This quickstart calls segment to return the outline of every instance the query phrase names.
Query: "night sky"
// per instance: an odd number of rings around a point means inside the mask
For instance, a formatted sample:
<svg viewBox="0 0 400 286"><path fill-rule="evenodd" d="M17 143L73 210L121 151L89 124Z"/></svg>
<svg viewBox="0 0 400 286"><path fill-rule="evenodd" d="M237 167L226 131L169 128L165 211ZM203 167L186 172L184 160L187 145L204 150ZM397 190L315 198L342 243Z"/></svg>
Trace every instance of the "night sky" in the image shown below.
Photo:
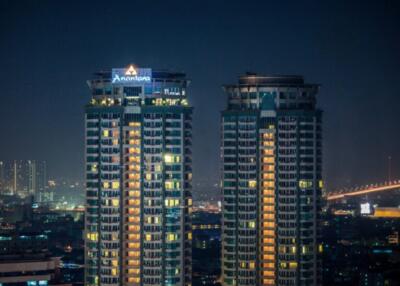
<svg viewBox="0 0 400 286"><path fill-rule="evenodd" d="M328 188L382 181L388 177L388 155L392 156L392 178L400 178L400 7L398 0L350 1L146 1L2 1L0 3L0 160L27 159L47 159L50 176L83 180L84 108L90 97L86 82L96 70L123 67L131 63L142 67L163 68L186 72L192 83L189 92L190 103L195 107L194 126L194 181L203 185L195 191L217 192L210 187L219 180L219 112L224 109L225 98L220 85L236 82L239 75L249 71L267 74L303 74L307 82L320 84L319 105L324 111L324 171Z"/></svg>

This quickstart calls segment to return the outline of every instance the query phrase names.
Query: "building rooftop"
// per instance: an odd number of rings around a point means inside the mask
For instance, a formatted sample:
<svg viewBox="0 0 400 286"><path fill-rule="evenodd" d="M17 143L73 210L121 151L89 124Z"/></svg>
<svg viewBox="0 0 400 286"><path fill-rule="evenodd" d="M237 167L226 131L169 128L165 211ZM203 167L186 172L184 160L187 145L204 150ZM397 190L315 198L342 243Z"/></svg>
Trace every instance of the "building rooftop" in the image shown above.
<svg viewBox="0 0 400 286"><path fill-rule="evenodd" d="M240 76L237 84L228 84L223 86L226 88L230 87L247 86L249 85L260 86L313 86L317 87L319 85L313 84L306 84L304 81L304 77L299 75L261 75L256 73L248 72L244 75Z"/></svg>

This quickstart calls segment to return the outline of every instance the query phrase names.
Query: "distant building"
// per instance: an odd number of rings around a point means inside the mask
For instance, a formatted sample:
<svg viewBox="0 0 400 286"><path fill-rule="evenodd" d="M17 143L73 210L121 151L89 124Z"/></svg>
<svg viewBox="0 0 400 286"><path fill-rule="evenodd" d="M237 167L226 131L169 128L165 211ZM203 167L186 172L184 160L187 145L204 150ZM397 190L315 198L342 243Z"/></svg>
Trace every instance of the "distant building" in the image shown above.
<svg viewBox="0 0 400 286"><path fill-rule="evenodd" d="M59 258L51 256L47 250L48 240L47 235L39 233L28 233L0 233L0 286L39 286L56 285L59 278L59 267L60 262Z"/></svg>
<svg viewBox="0 0 400 286"><path fill-rule="evenodd" d="M22 198L30 196L34 196L35 200L39 202L52 201L52 197L48 195L47 176L47 167L45 161L27 160L16 160L7 163L5 162L0 162L0 190L3 194L16 195Z"/></svg>
<svg viewBox="0 0 400 286"><path fill-rule="evenodd" d="M322 163L321 111L316 108L316 96L319 89L318 85L305 83L302 76L264 76L253 74L248 74L239 78L239 83L224 85L224 90L228 98L227 107L222 113L222 158L223 162L222 243L222 284L226 286L231 285L321 285L321 268L320 253L322 249L320 238L322 187L321 173Z"/></svg>
<svg viewBox="0 0 400 286"><path fill-rule="evenodd" d="M28 195L32 195L31 191L29 188L32 184L31 180L34 178L31 178L30 173L32 169L32 164L30 160L14 160L13 165L13 187L12 187L14 195L18 195L20 197L27 197Z"/></svg>
<svg viewBox="0 0 400 286"><path fill-rule="evenodd" d="M29 194L34 196L36 202L45 203L52 202L53 198L52 193L49 191L47 177L47 166L45 161L28 160L29 172Z"/></svg>
<svg viewBox="0 0 400 286"><path fill-rule="evenodd" d="M373 217L380 218L400 218L400 208L388 207L378 207L374 209L374 212Z"/></svg>
<svg viewBox="0 0 400 286"><path fill-rule="evenodd" d="M15 160L9 164L8 169L9 167L8 174L11 174L10 185L11 194L16 195L22 198L35 194L36 178L36 162L31 160Z"/></svg>
<svg viewBox="0 0 400 286"><path fill-rule="evenodd" d="M191 184L192 173L191 164L191 135L192 107L188 106L186 90L189 82L185 74L130 66L125 69L114 69L110 72L100 72L88 83L93 97L86 107L86 190L85 237L85 285L90 286L108 285L113 286L150 285L187 286L191 285L191 253L192 249L191 214L192 205Z"/></svg>
<svg viewBox="0 0 400 286"><path fill-rule="evenodd" d="M5 191L6 184L5 177L5 165L3 161L0 161L0 195L4 193Z"/></svg>
<svg viewBox="0 0 400 286"><path fill-rule="evenodd" d="M394 231L393 233L388 236L388 242L389 244L398 245L399 243L399 233L398 231Z"/></svg>
<svg viewBox="0 0 400 286"><path fill-rule="evenodd" d="M54 201L54 196L53 189L50 189L48 184L47 171L47 165L46 161L35 161L36 172L32 175L35 176L34 192L35 196L35 201L41 203L49 203Z"/></svg>

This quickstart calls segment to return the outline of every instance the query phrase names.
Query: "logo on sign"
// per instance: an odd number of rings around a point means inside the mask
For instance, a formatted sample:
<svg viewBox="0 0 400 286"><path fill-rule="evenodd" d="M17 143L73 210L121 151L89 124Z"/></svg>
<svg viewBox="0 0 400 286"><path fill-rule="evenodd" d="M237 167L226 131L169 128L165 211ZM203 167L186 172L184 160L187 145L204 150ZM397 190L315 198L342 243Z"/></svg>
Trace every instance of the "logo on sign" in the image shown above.
<svg viewBox="0 0 400 286"><path fill-rule="evenodd" d="M137 71L135 69L131 64L130 67L126 70L125 75L131 76L135 76L137 75Z"/></svg>
<svg viewBox="0 0 400 286"><path fill-rule="evenodd" d="M136 68L132 65L131 65L126 69L113 69L112 72L112 83L115 84L136 85L135 84L151 83L151 69L146 68L140 69L141 68Z"/></svg>

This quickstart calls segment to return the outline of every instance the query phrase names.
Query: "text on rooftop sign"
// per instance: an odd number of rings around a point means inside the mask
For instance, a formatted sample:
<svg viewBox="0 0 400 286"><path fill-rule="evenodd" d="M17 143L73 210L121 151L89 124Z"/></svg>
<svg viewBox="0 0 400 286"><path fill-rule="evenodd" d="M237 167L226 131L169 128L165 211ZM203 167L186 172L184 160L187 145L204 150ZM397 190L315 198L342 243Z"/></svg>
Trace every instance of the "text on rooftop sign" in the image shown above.
<svg viewBox="0 0 400 286"><path fill-rule="evenodd" d="M130 85L134 86L135 85L140 85L151 82L152 74L152 70L149 68L136 68L131 65L127 68L122 68L112 69L112 84Z"/></svg>

